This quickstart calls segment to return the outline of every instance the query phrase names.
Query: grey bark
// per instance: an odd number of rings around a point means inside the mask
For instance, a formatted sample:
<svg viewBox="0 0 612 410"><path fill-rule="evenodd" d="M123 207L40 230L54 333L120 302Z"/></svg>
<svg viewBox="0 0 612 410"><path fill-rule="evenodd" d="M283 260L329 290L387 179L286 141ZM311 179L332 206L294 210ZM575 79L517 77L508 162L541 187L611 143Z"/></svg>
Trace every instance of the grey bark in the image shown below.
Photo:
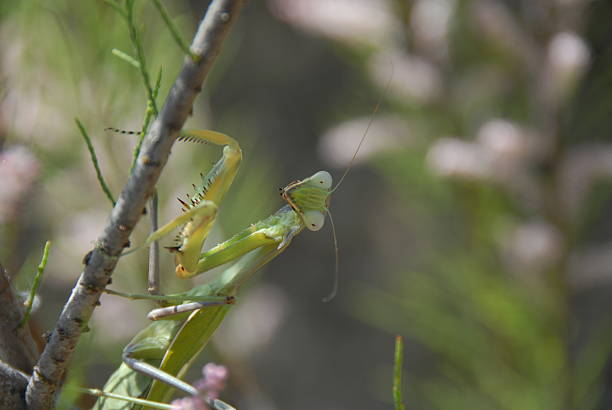
<svg viewBox="0 0 612 410"><path fill-rule="evenodd" d="M24 398L29 376L0 360L0 408L5 409L19 410L26 409L26 406Z"/></svg>
<svg viewBox="0 0 612 410"><path fill-rule="evenodd" d="M85 267L66 304L43 352L34 369L26 390L26 403L30 409L48 409L53 407L54 397L81 334L85 329L102 292L108 283L122 250L128 243L130 234L140 218L147 199L153 194L155 185L168 158L171 147L191 111L194 99L201 90L202 83L220 50L222 42L241 8L242 0L215 0L211 4L192 42L191 49L199 58L195 61L189 57L185 58L182 70L175 82L158 117L145 137L137 163L111 214L110 220L96 246L85 258Z"/></svg>
<svg viewBox="0 0 612 410"><path fill-rule="evenodd" d="M160 280L159 257L159 244L157 240L150 244L149 253L148 276L148 292L153 295L159 295L160 291ZM157 231L158 227L158 197L157 193L154 193L149 202L149 210L151 225L151 233Z"/></svg>

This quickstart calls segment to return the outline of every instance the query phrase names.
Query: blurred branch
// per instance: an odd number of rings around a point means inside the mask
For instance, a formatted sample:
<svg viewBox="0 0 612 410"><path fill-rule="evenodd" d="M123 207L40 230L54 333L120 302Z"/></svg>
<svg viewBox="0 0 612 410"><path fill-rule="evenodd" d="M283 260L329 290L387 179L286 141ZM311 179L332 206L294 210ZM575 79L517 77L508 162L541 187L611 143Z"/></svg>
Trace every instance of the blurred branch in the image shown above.
<svg viewBox="0 0 612 410"><path fill-rule="evenodd" d="M154 0L153 2L155 5L166 24L178 46L188 55L192 58L197 59L197 55L192 52L189 48L189 46L184 40L180 34L176 26L173 22L168 12L163 4L160 0Z"/></svg>
<svg viewBox="0 0 612 410"><path fill-rule="evenodd" d="M2 307L0 311L0 408L24 408L22 399L27 382L17 369L29 371L36 361L39 352L28 326L18 327L23 315L23 307L21 299L16 295L4 268L0 264L0 303Z"/></svg>
<svg viewBox="0 0 612 410"><path fill-rule="evenodd" d="M129 236L140 218L147 199L151 196L162 169L168 158L172 144L190 113L194 99L201 90L202 84L217 55L226 36L242 5L242 0L214 0L198 28L190 49L199 56L197 62L190 58L186 58L181 72L175 82L158 117L154 122L146 136L136 165L111 214L109 223L97 242L97 246L84 259L85 267L51 335L47 345L35 367L26 392L26 402L31 409L47 409L53 406L54 396L81 334L85 329L102 292L108 283L123 248L128 244Z"/></svg>
<svg viewBox="0 0 612 410"><path fill-rule="evenodd" d="M28 383L29 377L22 372L16 369L4 362L0 360L0 393L0 408L18 410L25 409L25 404L22 398Z"/></svg>
<svg viewBox="0 0 612 410"><path fill-rule="evenodd" d="M4 268L0 265L0 305L3 307L0 310L0 359L13 367L26 371L30 370L38 358L39 352L28 326L18 327L23 315L24 308L21 298L16 295L9 278Z"/></svg>

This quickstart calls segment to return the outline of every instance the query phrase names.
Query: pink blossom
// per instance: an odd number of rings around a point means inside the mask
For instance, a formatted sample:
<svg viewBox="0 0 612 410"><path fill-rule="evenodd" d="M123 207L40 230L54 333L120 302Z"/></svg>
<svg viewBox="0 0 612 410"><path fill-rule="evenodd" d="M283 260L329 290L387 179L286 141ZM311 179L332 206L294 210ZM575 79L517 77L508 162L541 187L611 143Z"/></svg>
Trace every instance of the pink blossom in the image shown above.
<svg viewBox="0 0 612 410"><path fill-rule="evenodd" d="M225 388L225 384L229 373L225 366L212 363L207 363L202 370L203 378L194 383L194 387L198 390L199 394L194 396L187 397L174 400L171 404L174 410L211 410L207 403L211 400L217 399L221 391Z"/></svg>
<svg viewBox="0 0 612 410"><path fill-rule="evenodd" d="M225 389L225 383L228 376L228 371L225 366L212 363L209 363L204 366L202 372L204 378L194 383L194 387L200 391L206 394L207 397L214 399L218 397L221 390Z"/></svg>
<svg viewBox="0 0 612 410"><path fill-rule="evenodd" d="M173 410L210 410L209 406L205 403L204 399L199 396L191 396L177 399L172 401L171 405Z"/></svg>
<svg viewBox="0 0 612 410"><path fill-rule="evenodd" d="M35 181L39 173L39 163L33 154L26 148L22 146L16 146L8 149L0 154L0 221L7 220L14 218L22 202L30 192Z"/></svg>

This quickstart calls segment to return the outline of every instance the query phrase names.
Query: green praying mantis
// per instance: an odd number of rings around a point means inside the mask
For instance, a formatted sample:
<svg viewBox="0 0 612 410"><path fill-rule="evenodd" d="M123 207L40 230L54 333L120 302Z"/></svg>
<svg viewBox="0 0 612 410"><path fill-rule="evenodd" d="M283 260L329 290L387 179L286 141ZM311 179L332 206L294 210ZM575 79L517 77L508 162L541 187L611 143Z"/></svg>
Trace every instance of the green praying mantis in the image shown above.
<svg viewBox="0 0 612 410"><path fill-rule="evenodd" d="M167 306L152 310L147 317L154 321L134 337L122 352L123 363L111 376L104 387L104 396L97 401L94 409L126 409L138 406L122 400L136 397L159 403L167 403L176 389L191 395L198 394L194 388L180 379L207 344L231 307L241 286L259 269L286 249L294 237L305 229L316 231L323 227L331 195L347 174L368 132L368 125L349 165L336 187L332 188L332 176L326 171L320 171L308 178L293 182L279 191L286 204L268 218L255 223L223 242L202 253L202 247L215 220L220 202L236 176L242 156L238 142L229 136L215 131L203 130L181 132L180 140L191 142L207 142L223 146L223 154L186 202L180 200L184 212L149 236L141 247L145 247L169 234L173 230L182 226L179 236L179 245L168 249L175 254L177 275L182 278L189 278L206 272L213 268L230 263L234 263L216 278L187 292L160 296L152 295L128 295L108 290L112 294L138 299L162 299ZM214 409L233 409L221 400L210 400L209 406ZM334 230L334 243L336 251L336 277L332 297L337 289L337 244Z"/></svg>

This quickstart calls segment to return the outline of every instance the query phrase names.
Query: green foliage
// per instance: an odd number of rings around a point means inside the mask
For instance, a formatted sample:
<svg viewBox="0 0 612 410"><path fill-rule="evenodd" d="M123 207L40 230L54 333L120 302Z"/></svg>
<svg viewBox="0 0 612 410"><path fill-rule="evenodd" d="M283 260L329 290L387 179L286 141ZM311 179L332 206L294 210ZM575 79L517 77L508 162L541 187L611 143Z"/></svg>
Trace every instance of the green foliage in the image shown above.
<svg viewBox="0 0 612 410"><path fill-rule="evenodd" d="M32 285L30 291L28 298L24 304L26 309L23 317L19 325L20 327L26 324L30 318L35 298L39 289L42 279L43 274L47 264L51 242L47 241L45 244L41 261L37 268L37 271Z"/></svg>
<svg viewBox="0 0 612 410"><path fill-rule="evenodd" d="M95 169L97 178L100 185L105 194L111 203L111 206L115 207L114 206L116 202L101 172L96 154L90 138L81 122L77 119L74 120L80 132L84 139L90 154L92 163Z"/></svg>
<svg viewBox="0 0 612 410"><path fill-rule="evenodd" d="M404 348L403 339L401 336L396 336L395 352L394 357L394 364L393 387L393 397L395 405L395 410L404 410L405 408L402 396L402 389L401 385L402 381L401 379L403 360L403 352Z"/></svg>

